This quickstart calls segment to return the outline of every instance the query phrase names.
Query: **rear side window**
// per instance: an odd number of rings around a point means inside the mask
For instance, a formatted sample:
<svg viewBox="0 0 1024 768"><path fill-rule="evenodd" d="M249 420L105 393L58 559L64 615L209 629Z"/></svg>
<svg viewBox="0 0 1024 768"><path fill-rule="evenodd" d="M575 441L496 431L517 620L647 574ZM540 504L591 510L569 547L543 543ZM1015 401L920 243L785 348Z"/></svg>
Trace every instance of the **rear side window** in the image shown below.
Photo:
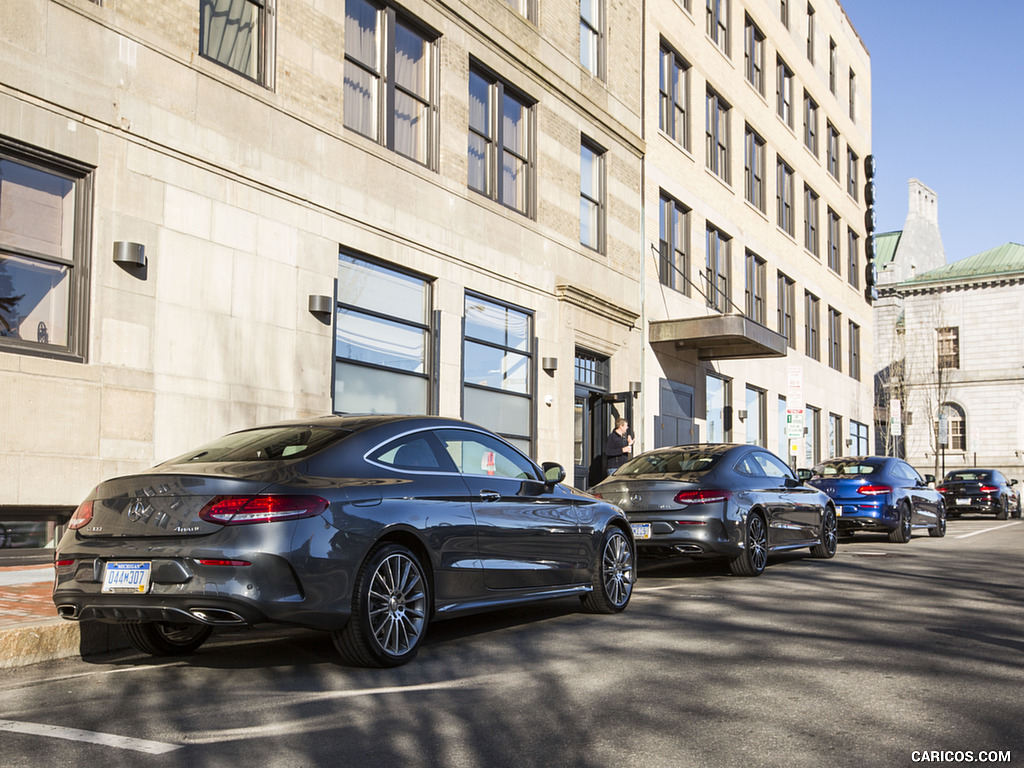
<svg viewBox="0 0 1024 768"><path fill-rule="evenodd" d="M462 474L469 475L477 475L536 480L540 478L532 462L509 445L502 442L486 434L461 430L439 430L436 435L447 454Z"/></svg>
<svg viewBox="0 0 1024 768"><path fill-rule="evenodd" d="M164 465L217 462L257 462L306 458L343 439L350 431L321 427L299 426L283 426L262 428L229 434L200 448L165 462Z"/></svg>
<svg viewBox="0 0 1024 768"><path fill-rule="evenodd" d="M371 453L368 458L375 462L399 469L415 471L419 470L452 472L454 469L447 460L438 454L435 441L427 434L411 434L391 442Z"/></svg>

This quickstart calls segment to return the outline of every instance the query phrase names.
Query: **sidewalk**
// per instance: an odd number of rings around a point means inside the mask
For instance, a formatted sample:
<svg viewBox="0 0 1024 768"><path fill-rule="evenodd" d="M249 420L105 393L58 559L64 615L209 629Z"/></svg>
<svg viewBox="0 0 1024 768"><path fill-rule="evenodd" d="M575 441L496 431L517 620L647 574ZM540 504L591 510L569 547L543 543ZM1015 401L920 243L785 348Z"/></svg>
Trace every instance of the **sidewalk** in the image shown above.
<svg viewBox="0 0 1024 768"><path fill-rule="evenodd" d="M51 598L53 575L53 565L0 567L0 668L15 667L77 655L81 652L81 629L78 623L59 618Z"/></svg>

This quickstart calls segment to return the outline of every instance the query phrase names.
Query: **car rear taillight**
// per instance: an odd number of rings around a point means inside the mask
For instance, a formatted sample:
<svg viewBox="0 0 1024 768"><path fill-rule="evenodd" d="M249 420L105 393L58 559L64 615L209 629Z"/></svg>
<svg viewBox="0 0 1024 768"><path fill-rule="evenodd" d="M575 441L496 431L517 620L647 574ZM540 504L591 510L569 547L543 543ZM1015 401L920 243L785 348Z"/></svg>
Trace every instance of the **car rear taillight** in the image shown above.
<svg viewBox="0 0 1024 768"><path fill-rule="evenodd" d="M79 505L75 512L69 521L67 527L72 530L78 530L91 522L93 515L93 501L86 501Z"/></svg>
<svg viewBox="0 0 1024 768"><path fill-rule="evenodd" d="M329 507L328 501L321 497L312 495L260 495L258 496L220 496L213 499L200 511L199 517L205 521L224 525L235 525L265 523L292 520L320 515Z"/></svg>
<svg viewBox="0 0 1024 768"><path fill-rule="evenodd" d="M701 504L707 504L725 501L731 498L731 491L725 490L695 489L697 490L683 490L677 493L674 499L675 503L682 505Z"/></svg>
<svg viewBox="0 0 1024 768"><path fill-rule="evenodd" d="M999 489L995 486L990 486L984 485L979 488L982 493L997 493Z"/></svg>
<svg viewBox="0 0 1024 768"><path fill-rule="evenodd" d="M891 493L893 489L889 486L883 485L866 485L858 487L857 492L863 495L882 495Z"/></svg>
<svg viewBox="0 0 1024 768"><path fill-rule="evenodd" d="M228 559L199 559L198 563L205 566L248 566L252 565L251 561Z"/></svg>
<svg viewBox="0 0 1024 768"><path fill-rule="evenodd" d="M58 554L55 559L54 564L56 570L61 571L68 570L75 562L73 558L63 558Z"/></svg>
<svg viewBox="0 0 1024 768"><path fill-rule="evenodd" d="M936 491L940 493L945 493L949 490L948 486L944 485L940 485L936 486Z"/></svg>

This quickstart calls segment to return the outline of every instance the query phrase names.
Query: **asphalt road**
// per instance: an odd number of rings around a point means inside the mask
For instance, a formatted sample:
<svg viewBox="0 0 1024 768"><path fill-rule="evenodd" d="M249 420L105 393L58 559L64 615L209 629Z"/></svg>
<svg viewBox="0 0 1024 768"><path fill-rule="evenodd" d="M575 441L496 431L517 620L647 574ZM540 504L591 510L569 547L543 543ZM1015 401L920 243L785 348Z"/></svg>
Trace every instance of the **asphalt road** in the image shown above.
<svg viewBox="0 0 1024 768"><path fill-rule="evenodd" d="M74 659L5 671L0 679L0 766L64 765L139 766L523 766L788 766L1024 765L1024 521L953 520L943 540L918 534L904 546L867 534L842 543L835 559L823 562L798 553L774 558L761 578L732 578L723 564L702 563L643 569L630 607L613 618L580 613L575 600L437 623L414 663L395 670L357 670L339 664L328 636L313 632L263 630L217 636L190 658L158 661L129 652L89 662Z"/></svg>

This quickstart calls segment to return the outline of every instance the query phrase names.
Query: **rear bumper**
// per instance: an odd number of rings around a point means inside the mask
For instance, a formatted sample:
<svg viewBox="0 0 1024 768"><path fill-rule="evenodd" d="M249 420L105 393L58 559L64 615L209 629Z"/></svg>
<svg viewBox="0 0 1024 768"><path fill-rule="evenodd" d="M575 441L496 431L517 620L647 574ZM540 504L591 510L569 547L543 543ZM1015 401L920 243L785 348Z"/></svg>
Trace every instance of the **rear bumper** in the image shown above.
<svg viewBox="0 0 1024 768"><path fill-rule="evenodd" d="M865 503L859 500L855 501L837 500L835 502L837 513L837 523L839 531L862 530L887 531L895 529L899 524L899 515L895 508L883 503Z"/></svg>
<svg viewBox="0 0 1024 768"><path fill-rule="evenodd" d="M644 559L696 558L715 557L737 557L743 550L743 529L739 521L711 519L699 524L681 525L675 522L659 521L652 522L652 534L650 539L635 538L638 557ZM642 514L632 515L636 521L648 522Z"/></svg>

